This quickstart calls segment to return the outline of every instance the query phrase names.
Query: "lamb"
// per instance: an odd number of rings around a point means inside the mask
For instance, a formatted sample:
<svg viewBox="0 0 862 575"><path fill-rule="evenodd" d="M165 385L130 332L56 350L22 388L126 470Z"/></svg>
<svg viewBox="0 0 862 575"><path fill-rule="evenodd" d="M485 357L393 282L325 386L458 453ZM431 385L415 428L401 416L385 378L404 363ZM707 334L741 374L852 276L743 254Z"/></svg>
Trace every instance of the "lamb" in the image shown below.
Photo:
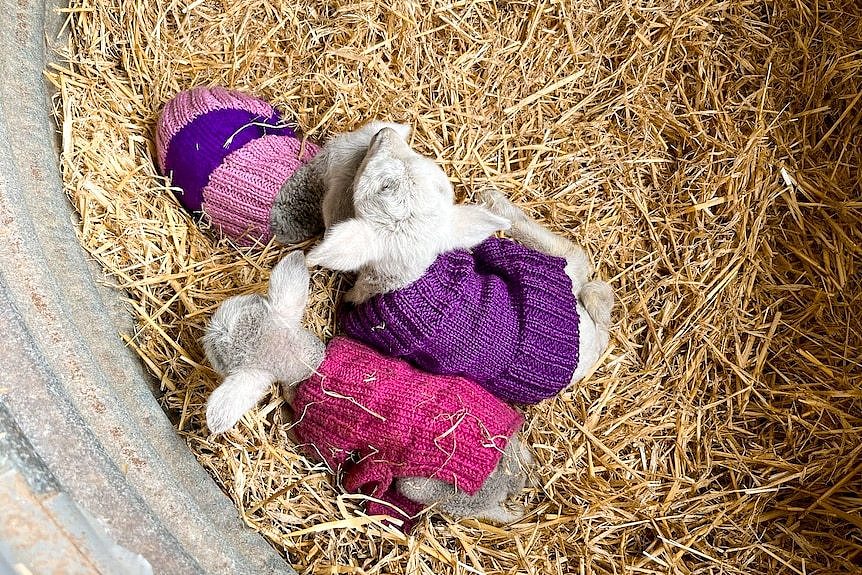
<svg viewBox="0 0 862 575"><path fill-rule="evenodd" d="M354 216L328 227L323 241L308 254L307 263L347 272L358 271L357 282L344 298L355 305L344 318L345 332L389 355L406 359L428 372L468 377L507 402L536 403L579 381L601 357L608 345L613 293L607 282L589 279L593 269L582 247L555 235L527 216L498 191L483 193L484 206L454 204L454 192L445 174L437 164L413 151L396 131L384 128L373 137L353 182ZM518 243L490 236L505 229Z"/></svg>
<svg viewBox="0 0 862 575"><path fill-rule="evenodd" d="M456 517L472 517L503 524L522 518L523 510L510 510L504 502L524 489L531 455L517 434L524 417L477 385L462 378L425 374L401 360L385 357L362 344L339 336L326 345L300 325L308 294L309 275L302 252L293 252L272 269L268 295L241 295L226 299L209 322L203 341L207 358L225 381L211 394L207 404L207 424L213 433L225 432L265 395L272 383L278 382L297 419L290 431L311 457L323 460L331 469L343 472L343 484L350 492L361 492L388 503L389 508L370 500L367 512L395 515L394 506L410 517L429 504Z"/></svg>

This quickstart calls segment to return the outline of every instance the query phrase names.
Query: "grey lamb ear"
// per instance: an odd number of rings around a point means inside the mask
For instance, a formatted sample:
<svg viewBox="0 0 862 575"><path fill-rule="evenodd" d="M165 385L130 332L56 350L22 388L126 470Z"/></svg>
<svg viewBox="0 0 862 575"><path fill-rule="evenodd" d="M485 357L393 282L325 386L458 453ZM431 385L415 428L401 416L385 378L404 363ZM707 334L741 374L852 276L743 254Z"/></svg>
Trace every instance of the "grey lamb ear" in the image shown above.
<svg viewBox="0 0 862 575"><path fill-rule="evenodd" d="M454 489L453 486L438 479L418 477L405 477L396 479L396 484L397 488L400 493L413 501L427 505L437 504L446 501L452 497Z"/></svg>
<svg viewBox="0 0 862 575"><path fill-rule="evenodd" d="M270 275L268 296L274 312L289 326L299 326L302 317L307 303L310 277L305 261L305 255L300 251L294 251L282 259L275 267Z"/></svg>

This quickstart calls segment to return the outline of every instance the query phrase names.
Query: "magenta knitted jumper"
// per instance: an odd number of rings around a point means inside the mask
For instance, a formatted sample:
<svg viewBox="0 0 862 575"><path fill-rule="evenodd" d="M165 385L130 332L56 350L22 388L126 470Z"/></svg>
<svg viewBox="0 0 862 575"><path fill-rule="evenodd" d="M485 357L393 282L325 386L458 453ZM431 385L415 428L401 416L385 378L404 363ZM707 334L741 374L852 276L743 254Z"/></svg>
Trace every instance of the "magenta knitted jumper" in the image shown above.
<svg viewBox="0 0 862 575"><path fill-rule="evenodd" d="M457 250L440 255L420 279L402 289L374 297L346 312L341 319L347 334L371 345L384 354L405 359L428 372L463 376L476 382L498 397L509 402L531 404L553 396L570 384L579 359L579 316L570 278L565 274L566 259L543 254L507 239L490 238L472 250Z"/></svg>
<svg viewBox="0 0 862 575"><path fill-rule="evenodd" d="M298 386L293 403L297 423L293 429L299 442L310 456L324 460L331 469L342 475L343 486L348 492L365 494L387 502L409 516L415 515L424 507L395 492L393 480L399 477L426 477L439 479L473 495L495 469L510 438L524 422L521 415L477 385L463 378L426 374L401 360L385 357L365 345L340 336L329 343L324 361L313 376ZM390 507L369 501L368 514L384 514L405 519Z"/></svg>

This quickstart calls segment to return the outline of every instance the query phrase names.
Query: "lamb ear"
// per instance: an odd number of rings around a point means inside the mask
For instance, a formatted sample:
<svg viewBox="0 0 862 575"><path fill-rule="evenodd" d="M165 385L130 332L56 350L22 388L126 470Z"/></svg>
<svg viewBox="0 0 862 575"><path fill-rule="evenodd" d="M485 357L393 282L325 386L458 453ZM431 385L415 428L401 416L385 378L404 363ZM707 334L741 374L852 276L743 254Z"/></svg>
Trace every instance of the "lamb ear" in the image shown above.
<svg viewBox="0 0 862 575"><path fill-rule="evenodd" d="M405 139L403 139L398 131L386 124L373 136L369 145L369 155L373 155L382 151L389 155L391 151L407 145Z"/></svg>
<svg viewBox="0 0 862 575"><path fill-rule="evenodd" d="M217 434L226 431L235 425L240 418L260 401L275 379L269 372L257 369L242 369L237 372L228 376L225 380L210 396L207 402L207 409L206 413L207 425L212 433Z"/></svg>
<svg viewBox="0 0 862 575"><path fill-rule="evenodd" d="M509 229L511 222L504 218L496 215L481 206L471 205L456 205L454 211L454 219L452 245L451 249L468 248L476 246L497 231Z"/></svg>
<svg viewBox="0 0 862 575"><path fill-rule="evenodd" d="M408 141L410 137L412 129L409 125L403 124L396 124L394 123L389 125L392 129L396 131L405 141Z"/></svg>
<svg viewBox="0 0 862 575"><path fill-rule="evenodd" d="M403 140L408 141L413 129L409 126L410 125L383 121L373 120L363 126L362 129L367 131L372 137L383 128L389 128L395 131Z"/></svg>
<svg viewBox="0 0 862 575"><path fill-rule="evenodd" d="M306 261L309 266L319 265L331 269L339 271L354 271L376 258L377 249L377 238L375 232L367 222L354 218L336 224L327 231L321 243L309 252Z"/></svg>
<svg viewBox="0 0 862 575"><path fill-rule="evenodd" d="M294 251L281 260L274 268L270 277L268 295L275 312L289 325L298 325L301 319L307 304L310 278L305 262L304 254L300 251Z"/></svg>

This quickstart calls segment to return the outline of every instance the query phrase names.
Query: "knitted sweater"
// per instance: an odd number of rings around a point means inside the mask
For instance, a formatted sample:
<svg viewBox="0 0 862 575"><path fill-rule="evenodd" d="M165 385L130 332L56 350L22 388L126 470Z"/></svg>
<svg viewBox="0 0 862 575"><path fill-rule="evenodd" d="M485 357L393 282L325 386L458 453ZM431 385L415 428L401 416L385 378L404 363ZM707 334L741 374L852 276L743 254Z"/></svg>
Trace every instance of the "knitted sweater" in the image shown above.
<svg viewBox="0 0 862 575"><path fill-rule="evenodd" d="M324 361L313 376L297 387L293 405L296 419L295 435L311 457L324 460L341 478L347 492L362 493L387 502L412 517L423 507L405 498L394 490L394 479L400 477L425 477L439 479L473 495L496 467L508 441L524 421L520 414L475 384L459 377L429 375L400 360L384 357L370 348L349 338L339 337L329 343ZM396 515L390 507L369 502L368 513Z"/></svg>
<svg viewBox="0 0 862 575"><path fill-rule="evenodd" d="M544 254L506 239L490 238L472 250L456 250L440 255L420 279L402 289L376 296L346 312L342 317L343 327L348 335L365 342L387 355L402 358L431 373L465 376L503 400L518 403L536 403L557 393L569 384L577 366L579 355L579 316L570 278L565 274L566 259Z"/></svg>
<svg viewBox="0 0 862 575"><path fill-rule="evenodd" d="M314 234L320 225L319 198L304 182L292 182L293 178L320 150L311 142L303 142L290 127L286 126L279 112L265 101L243 93L218 87L200 87L181 92L166 104L159 119L156 134L158 161L161 173L171 176L172 186L183 206L194 214L204 213L217 229L240 244L266 243L275 235L270 216L275 203L278 199L288 215L297 221L298 235L289 241L301 241Z"/></svg>

